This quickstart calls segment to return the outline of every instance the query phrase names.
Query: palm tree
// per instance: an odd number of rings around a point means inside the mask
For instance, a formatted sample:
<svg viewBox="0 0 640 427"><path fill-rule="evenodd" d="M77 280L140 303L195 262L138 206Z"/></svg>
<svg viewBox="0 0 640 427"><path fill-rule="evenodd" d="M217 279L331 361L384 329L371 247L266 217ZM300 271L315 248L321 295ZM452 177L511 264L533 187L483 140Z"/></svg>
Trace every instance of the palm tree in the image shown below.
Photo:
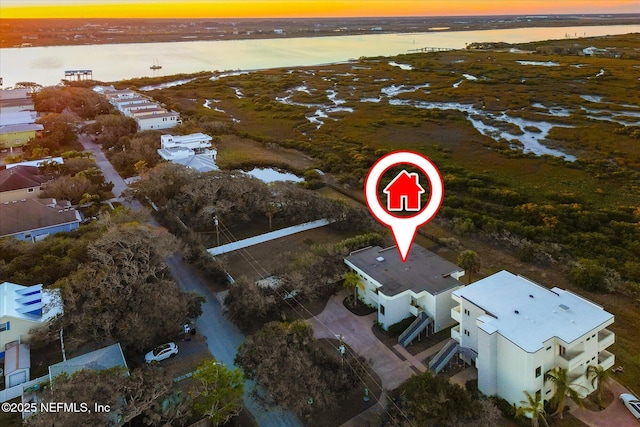
<svg viewBox="0 0 640 427"><path fill-rule="evenodd" d="M468 284L471 280L471 273L478 273L480 269L480 263L478 255L475 251L471 250L466 250L461 252L457 260L458 265L463 268L468 275Z"/></svg>
<svg viewBox="0 0 640 427"><path fill-rule="evenodd" d="M344 274L343 287L353 291L352 299L351 303L354 308L357 300L357 288L362 285L362 281L359 275L351 271Z"/></svg>
<svg viewBox="0 0 640 427"><path fill-rule="evenodd" d="M552 400L554 402L556 410L552 415L559 415L559 419L563 419L563 415L566 399L568 397L580 406L582 406L581 398L578 392L571 385L566 369L565 369L559 367L552 370L546 374L545 379L551 381L555 386L555 393Z"/></svg>
<svg viewBox="0 0 640 427"><path fill-rule="evenodd" d="M596 396L598 405L602 408L602 393L606 382L610 376L610 371L606 370L606 369L599 365L588 365L586 372L586 377L591 379L591 385L596 388Z"/></svg>
<svg viewBox="0 0 640 427"><path fill-rule="evenodd" d="M540 394L536 393L532 396L528 391L524 391L526 396L527 400L520 401L521 406L517 408L516 412L516 416L525 416L529 414L531 415L531 427L539 427L539 419L541 419L543 423L546 427L550 427L546 419L546 415L543 403Z"/></svg>

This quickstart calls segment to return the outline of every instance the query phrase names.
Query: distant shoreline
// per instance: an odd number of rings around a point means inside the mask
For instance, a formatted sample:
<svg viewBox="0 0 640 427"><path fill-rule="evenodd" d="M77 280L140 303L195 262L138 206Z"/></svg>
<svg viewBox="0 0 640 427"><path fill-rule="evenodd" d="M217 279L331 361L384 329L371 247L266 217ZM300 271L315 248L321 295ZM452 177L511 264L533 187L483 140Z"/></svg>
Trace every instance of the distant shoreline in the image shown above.
<svg viewBox="0 0 640 427"><path fill-rule="evenodd" d="M0 48L97 45L110 44L235 40L272 39L308 37L322 37L375 34L411 34L415 33L486 30L535 27L592 26L640 24L640 14L623 14L617 15L483 16L429 17L347 18L252 19L66 19L0 19Z"/></svg>

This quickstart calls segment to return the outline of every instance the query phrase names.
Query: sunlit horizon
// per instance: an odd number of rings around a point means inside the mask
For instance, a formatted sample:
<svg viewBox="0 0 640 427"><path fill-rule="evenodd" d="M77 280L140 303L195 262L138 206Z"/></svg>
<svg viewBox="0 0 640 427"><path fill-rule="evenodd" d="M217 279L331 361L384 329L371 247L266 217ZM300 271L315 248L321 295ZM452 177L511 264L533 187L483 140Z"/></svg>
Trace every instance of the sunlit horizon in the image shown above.
<svg viewBox="0 0 640 427"><path fill-rule="evenodd" d="M299 0L281 1L259 0L190 0L186 1L128 0L39 0L3 0L0 4L0 19L21 18L220 18L311 18L435 16L512 15L605 14L640 13L637 0L558 0L512 1L507 3L503 0L458 0L454 2L439 0L397 0L393 1L369 0Z"/></svg>

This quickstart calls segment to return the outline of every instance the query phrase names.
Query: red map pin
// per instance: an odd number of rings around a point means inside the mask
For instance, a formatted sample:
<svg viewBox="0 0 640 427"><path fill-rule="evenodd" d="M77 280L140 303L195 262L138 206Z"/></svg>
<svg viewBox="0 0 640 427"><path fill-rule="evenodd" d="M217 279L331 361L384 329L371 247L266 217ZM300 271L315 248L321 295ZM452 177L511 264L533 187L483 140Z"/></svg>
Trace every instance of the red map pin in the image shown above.
<svg viewBox="0 0 640 427"><path fill-rule="evenodd" d="M397 151L388 154L379 159L371 168L365 180L365 200L372 215L381 223L391 229L397 247L402 261L406 262L408 256L418 228L432 220L440 208L444 195L444 184L440 173L433 163L426 157L418 153L409 151ZM378 190L381 178L389 169L399 165L407 165L415 167L424 173L428 179L430 191L429 199L425 207L421 208L421 201L420 197L425 191L419 181L418 173L410 173L405 170L401 171L383 190L387 197L386 209L382 205L378 197ZM390 212L417 211L417 214L410 216L397 216Z"/></svg>

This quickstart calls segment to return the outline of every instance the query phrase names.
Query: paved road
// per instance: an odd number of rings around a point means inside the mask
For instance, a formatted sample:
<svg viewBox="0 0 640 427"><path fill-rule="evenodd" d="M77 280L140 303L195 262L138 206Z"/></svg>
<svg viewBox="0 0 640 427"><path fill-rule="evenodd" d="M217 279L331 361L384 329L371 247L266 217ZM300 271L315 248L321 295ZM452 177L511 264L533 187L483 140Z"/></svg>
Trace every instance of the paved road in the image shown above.
<svg viewBox="0 0 640 427"><path fill-rule="evenodd" d="M238 347L244 340L244 336L236 326L224 317L221 305L192 266L182 260L181 256L171 256L166 261L173 275L183 289L196 292L204 296L206 300L202 307L203 313L196 323L196 327L202 335L206 336L206 343L213 356L218 360L230 366L234 365L234 360ZM268 410L260 406L258 402L249 394L254 384L248 380L245 384L245 407L249 410L260 427L303 427L302 423L293 412L280 410ZM114 182L113 193L124 205L136 209L144 209L138 201L127 202L121 199L122 192L128 187L124 181L106 158L99 145L94 143L89 135L81 134L79 140L85 149L93 153L97 164L107 181ZM153 219L152 224L157 225Z"/></svg>
<svg viewBox="0 0 640 427"><path fill-rule="evenodd" d="M101 146L92 141L92 137L86 134L79 134L78 137L79 141L83 146L85 150L94 154L95 161L102 172L106 182L111 182L115 185L112 190L116 199L117 199L126 206L136 209L141 209L142 205L136 200L130 202L126 202L121 198L123 191L127 189L127 185L107 159L101 149Z"/></svg>
<svg viewBox="0 0 640 427"><path fill-rule="evenodd" d="M182 260L180 256L174 255L166 260L169 267L183 289L196 292L206 297L206 302L202 307L203 313L196 322L197 331L206 337L206 342L213 356L218 360L229 366L233 366L238 347L244 340L244 336L236 326L224 317L222 306L208 287L206 283L192 266ZM254 384L249 380L245 384L245 405L260 427L300 427L304 425L291 411L275 410L268 410L260 406L258 402L249 394Z"/></svg>

